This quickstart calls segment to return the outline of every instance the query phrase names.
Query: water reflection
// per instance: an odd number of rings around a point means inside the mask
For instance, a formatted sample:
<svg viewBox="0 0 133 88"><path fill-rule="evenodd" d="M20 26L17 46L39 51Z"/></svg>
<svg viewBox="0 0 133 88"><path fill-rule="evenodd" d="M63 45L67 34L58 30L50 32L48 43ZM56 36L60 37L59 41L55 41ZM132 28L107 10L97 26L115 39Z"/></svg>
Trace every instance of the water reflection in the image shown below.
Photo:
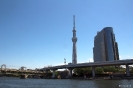
<svg viewBox="0 0 133 88"><path fill-rule="evenodd" d="M120 88L120 85L132 85L132 87L131 88L133 87L132 83L133 85L133 80L95 80L94 83L97 87L98 88Z"/></svg>

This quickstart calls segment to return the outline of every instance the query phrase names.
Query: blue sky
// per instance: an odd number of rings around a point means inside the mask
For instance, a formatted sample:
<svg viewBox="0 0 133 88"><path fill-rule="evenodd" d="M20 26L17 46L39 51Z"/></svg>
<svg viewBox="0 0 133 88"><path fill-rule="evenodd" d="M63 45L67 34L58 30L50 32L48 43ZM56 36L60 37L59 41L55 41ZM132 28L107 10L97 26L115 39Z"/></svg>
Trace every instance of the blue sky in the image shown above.
<svg viewBox="0 0 133 88"><path fill-rule="evenodd" d="M28 68L41 68L45 66L52 65L59 65L64 63L64 57L67 63L72 62L72 42L71 37L72 39L73 19L73 15L77 16L76 17L76 27L78 40L77 43L77 59L78 63L92 61L93 56L94 38L96 36L97 32L101 30L105 27L113 27L113 28L118 45L120 57L120 59L124 59L133 58L133 39L132 41L133 35L133 1L131 0L0 0L0 65L5 64L9 67L18 68L22 66L26 66Z"/></svg>

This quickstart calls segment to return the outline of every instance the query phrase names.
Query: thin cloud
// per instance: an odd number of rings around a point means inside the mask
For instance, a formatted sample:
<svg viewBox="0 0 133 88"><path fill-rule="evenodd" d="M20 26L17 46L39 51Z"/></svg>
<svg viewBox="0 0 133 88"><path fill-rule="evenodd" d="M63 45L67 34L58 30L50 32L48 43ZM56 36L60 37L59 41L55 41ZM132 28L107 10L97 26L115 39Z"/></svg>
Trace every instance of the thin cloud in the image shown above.
<svg viewBox="0 0 133 88"><path fill-rule="evenodd" d="M66 51L68 50L63 50Z"/></svg>
<svg viewBox="0 0 133 88"><path fill-rule="evenodd" d="M131 56L126 56L129 58Z"/></svg>
<svg viewBox="0 0 133 88"><path fill-rule="evenodd" d="M122 55L119 56L120 60L132 59L133 59L133 56L128 55L126 56L120 56Z"/></svg>
<svg viewBox="0 0 133 88"><path fill-rule="evenodd" d="M66 64L63 63L56 63L58 64L53 64L53 66L64 65Z"/></svg>
<svg viewBox="0 0 133 88"><path fill-rule="evenodd" d="M93 58L89 58L89 62L94 62Z"/></svg>
<svg viewBox="0 0 133 88"><path fill-rule="evenodd" d="M93 59L94 58L90 58L85 61L81 61L77 63L85 63L94 62Z"/></svg>

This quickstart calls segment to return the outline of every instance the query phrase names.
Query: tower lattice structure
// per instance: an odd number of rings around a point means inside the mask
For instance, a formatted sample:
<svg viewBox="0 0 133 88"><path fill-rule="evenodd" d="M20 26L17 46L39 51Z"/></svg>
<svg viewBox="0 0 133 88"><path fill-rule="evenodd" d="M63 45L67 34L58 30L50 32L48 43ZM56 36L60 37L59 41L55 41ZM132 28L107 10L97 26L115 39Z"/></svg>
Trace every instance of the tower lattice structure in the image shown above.
<svg viewBox="0 0 133 88"><path fill-rule="evenodd" d="M76 33L75 20L75 14L73 17L73 31L72 29L73 35L72 40L73 44L73 48L72 57L72 62L73 64L77 64L77 51L76 44L77 40Z"/></svg>

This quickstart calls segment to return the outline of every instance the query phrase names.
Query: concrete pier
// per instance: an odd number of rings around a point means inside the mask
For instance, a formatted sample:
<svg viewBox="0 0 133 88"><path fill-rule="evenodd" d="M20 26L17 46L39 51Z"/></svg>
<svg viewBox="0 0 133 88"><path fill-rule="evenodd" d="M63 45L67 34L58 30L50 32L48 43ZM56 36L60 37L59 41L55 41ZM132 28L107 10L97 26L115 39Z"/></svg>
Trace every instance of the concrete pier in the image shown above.
<svg viewBox="0 0 133 88"><path fill-rule="evenodd" d="M52 78L55 78L55 70L53 70L53 71L52 75L53 73Z"/></svg>
<svg viewBox="0 0 133 88"><path fill-rule="evenodd" d="M126 68L126 75L129 76L130 76L129 67L127 63Z"/></svg>
<svg viewBox="0 0 133 88"><path fill-rule="evenodd" d="M70 68L69 69L69 77L72 77L72 70L74 69Z"/></svg>
<svg viewBox="0 0 133 88"><path fill-rule="evenodd" d="M95 67L92 67L92 77L95 77Z"/></svg>

